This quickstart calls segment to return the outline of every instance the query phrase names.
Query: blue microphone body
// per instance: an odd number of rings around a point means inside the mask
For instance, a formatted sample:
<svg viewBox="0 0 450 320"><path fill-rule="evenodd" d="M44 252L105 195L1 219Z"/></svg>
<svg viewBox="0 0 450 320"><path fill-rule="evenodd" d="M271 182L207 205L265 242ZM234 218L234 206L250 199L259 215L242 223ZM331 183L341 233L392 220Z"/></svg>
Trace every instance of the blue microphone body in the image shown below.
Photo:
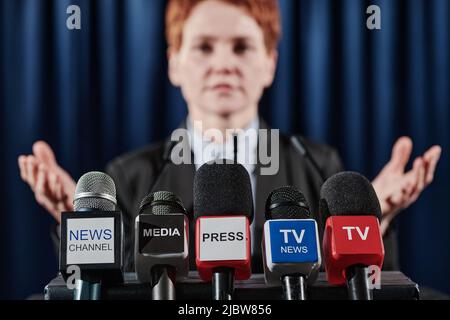
<svg viewBox="0 0 450 320"><path fill-rule="evenodd" d="M282 219L267 221L264 226L263 251L264 272L267 285L279 285L281 276L293 274L302 275L307 278L309 283L314 283L321 265L321 260L319 236L317 222L313 219Z"/></svg>
<svg viewBox="0 0 450 320"><path fill-rule="evenodd" d="M307 284L312 284L317 278L321 264L321 257L318 227L316 221L312 219L309 207L303 194L294 187L282 187L273 191L269 196L266 203L266 220L262 242L264 270L266 284L276 286L282 285L283 291L283 299L288 300L306 300L306 292Z"/></svg>

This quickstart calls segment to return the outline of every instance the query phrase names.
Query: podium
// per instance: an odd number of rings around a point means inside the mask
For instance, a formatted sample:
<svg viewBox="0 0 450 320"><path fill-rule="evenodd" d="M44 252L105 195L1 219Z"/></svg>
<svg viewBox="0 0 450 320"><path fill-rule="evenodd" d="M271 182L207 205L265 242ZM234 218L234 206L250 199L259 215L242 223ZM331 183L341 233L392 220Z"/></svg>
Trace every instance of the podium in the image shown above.
<svg viewBox="0 0 450 320"><path fill-rule="evenodd" d="M419 300L419 286L402 273L397 272L382 272L381 277L381 290L373 289L374 300ZM249 280L243 281L235 281L234 300L280 300L282 295L281 286L270 287L265 284L263 274L254 274ZM126 273L124 276L124 283L104 288L102 294L103 300L151 300L151 287L147 284L143 284L138 282L134 273ZM211 284L202 282L199 278L197 272L190 272L189 278L176 284L176 290L177 300L211 300ZM333 287L328 284L325 273L320 273L317 280L312 286L308 287L308 300L347 300L347 287ZM68 289L61 275L59 275L48 284L45 288L45 300L73 300L73 290Z"/></svg>

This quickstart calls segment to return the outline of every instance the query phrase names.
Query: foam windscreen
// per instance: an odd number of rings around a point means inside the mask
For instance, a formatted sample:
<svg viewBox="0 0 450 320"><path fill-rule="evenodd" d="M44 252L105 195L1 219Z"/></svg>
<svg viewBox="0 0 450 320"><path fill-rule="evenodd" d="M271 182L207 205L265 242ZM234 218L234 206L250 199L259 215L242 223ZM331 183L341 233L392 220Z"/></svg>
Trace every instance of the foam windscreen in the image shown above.
<svg viewBox="0 0 450 320"><path fill-rule="evenodd" d="M362 216L369 215L376 216L380 221L381 217L381 210L379 201L375 191L370 181L360 174L353 172L343 172L333 176L326 181L322 187L321 192L320 208L322 217L326 219L330 216L337 216L341 215L350 216L355 215Z"/></svg>
<svg viewBox="0 0 450 320"><path fill-rule="evenodd" d="M253 201L251 184L249 175L246 170L241 164L227 163L224 159L222 164L212 163L208 163L199 168L194 179L194 218L205 216L234 216L246 216L251 222L253 218Z"/></svg>

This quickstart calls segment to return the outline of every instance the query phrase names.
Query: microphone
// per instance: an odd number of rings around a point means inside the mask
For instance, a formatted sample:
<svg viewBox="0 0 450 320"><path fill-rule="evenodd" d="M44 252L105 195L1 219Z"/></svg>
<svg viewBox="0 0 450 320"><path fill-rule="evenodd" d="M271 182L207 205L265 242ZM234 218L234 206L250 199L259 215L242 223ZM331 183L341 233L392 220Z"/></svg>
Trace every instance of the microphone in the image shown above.
<svg viewBox="0 0 450 320"><path fill-rule="evenodd" d="M344 172L335 175L326 181L321 190L320 210L322 215L327 218L326 223L323 242L324 258L328 281L331 285L343 285L347 283L349 300L373 300L373 294L369 287L367 271L367 266L376 266L381 270L384 258L384 247L379 225L381 217L381 208L375 191L371 183L360 174L351 172Z"/></svg>
<svg viewBox="0 0 450 320"><path fill-rule="evenodd" d="M114 182L110 176L101 172L91 172L84 175L79 179L74 196L74 212L62 212L60 248L60 270L66 278L68 266L75 265L79 267L81 274L81 278L75 280L74 300L99 300L101 296L102 284L122 281L122 237L123 229L121 213L116 211L116 190Z"/></svg>
<svg viewBox="0 0 450 320"><path fill-rule="evenodd" d="M139 214L136 218L135 223L135 267L138 280L143 283L149 283L152 287L152 296L153 300L175 300L175 281L183 279L187 277L189 270L189 259L188 254L189 242L189 222L186 214L186 210L181 201L176 195L170 192L161 191L146 196L141 202Z"/></svg>
<svg viewBox="0 0 450 320"><path fill-rule="evenodd" d="M269 195L266 204L264 231L262 242L265 282L269 285L279 285L281 279L284 300L306 300L306 289L307 283L311 284L316 280L321 264L320 244L317 223L311 216L310 208L303 194L294 187L287 186L276 189Z"/></svg>
<svg viewBox="0 0 450 320"><path fill-rule="evenodd" d="M232 300L235 280L248 280L251 275L251 245L250 224L253 218L253 202L250 178L246 170L242 165L219 160L222 164L212 163L203 165L197 172L194 178L194 216L196 220L195 233L196 245L196 265L201 279L206 282L212 282L213 300Z"/></svg>

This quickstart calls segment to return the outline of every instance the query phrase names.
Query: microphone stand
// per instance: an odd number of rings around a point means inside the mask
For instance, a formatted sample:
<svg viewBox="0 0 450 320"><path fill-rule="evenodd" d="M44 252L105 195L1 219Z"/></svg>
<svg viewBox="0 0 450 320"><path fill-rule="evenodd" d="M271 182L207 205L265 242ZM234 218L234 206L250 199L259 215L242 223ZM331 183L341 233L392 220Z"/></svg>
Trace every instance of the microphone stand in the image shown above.
<svg viewBox="0 0 450 320"><path fill-rule="evenodd" d="M154 284L152 288L152 300L176 300L175 281L175 268L168 266L155 266L152 270L152 283Z"/></svg>
<svg viewBox="0 0 450 320"><path fill-rule="evenodd" d="M100 300L101 298L101 282L97 282L89 281L79 279L75 281L74 300Z"/></svg>
<svg viewBox="0 0 450 320"><path fill-rule="evenodd" d="M232 300L234 289L234 269L225 267L223 268L217 268L213 270L212 284L213 294L213 300Z"/></svg>
<svg viewBox="0 0 450 320"><path fill-rule="evenodd" d="M350 267L346 270L347 284L349 299L352 300L373 300L373 292L369 288L368 283L368 279L366 269L366 267L362 265L356 265Z"/></svg>
<svg viewBox="0 0 450 320"><path fill-rule="evenodd" d="M307 288L306 278L302 275L287 275L282 277L282 281L283 297L284 300L302 300L302 301L307 299L306 294L306 286Z"/></svg>

